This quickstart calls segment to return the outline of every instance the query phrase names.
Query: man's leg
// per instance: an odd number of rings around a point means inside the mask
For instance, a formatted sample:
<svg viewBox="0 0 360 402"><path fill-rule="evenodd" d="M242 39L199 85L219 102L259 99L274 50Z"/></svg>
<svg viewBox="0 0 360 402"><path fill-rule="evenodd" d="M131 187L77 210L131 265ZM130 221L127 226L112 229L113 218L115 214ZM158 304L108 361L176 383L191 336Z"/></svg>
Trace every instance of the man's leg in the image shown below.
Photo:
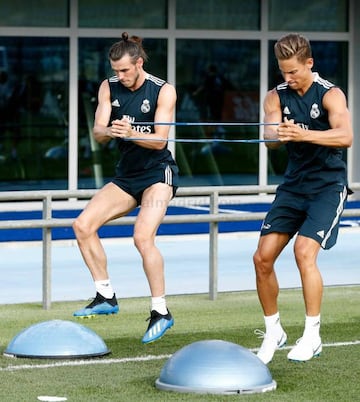
<svg viewBox="0 0 360 402"><path fill-rule="evenodd" d="M322 345L320 335L320 314L323 290L323 284L321 275L316 262L320 247L319 243L310 238L299 235L296 240L294 247L295 256L301 277L304 301L306 314L305 319L305 328L302 336L295 347L289 352L288 356L289 360L300 361L310 360L311 358L320 354L322 350Z"/></svg>
<svg viewBox="0 0 360 402"><path fill-rule="evenodd" d="M113 183L109 183L94 196L83 211L75 221L73 227L81 253L94 281L97 293L95 298L89 305L82 309L75 312L74 315L80 317L87 317L99 314L106 314L117 313L119 309L115 295L111 285L107 269L107 261L105 253L97 232L100 227L105 223L115 218L126 214L136 206L135 200Z"/></svg>
<svg viewBox="0 0 360 402"><path fill-rule="evenodd" d="M174 321L166 306L165 293L164 261L160 251L155 244L155 239L158 228L165 216L169 201L171 200L173 192L172 187L163 183L156 183L144 191L142 199L140 211L137 218L134 230L134 242L142 258L144 271L148 281L152 298L151 299L151 313L149 326L143 338L143 343L148 343L158 339L173 325Z"/></svg>
<svg viewBox="0 0 360 402"><path fill-rule="evenodd" d="M275 261L288 242L289 238L287 234L275 233L271 233L260 238L257 250L254 256L254 262L256 274L256 280L258 296L264 313L265 331L255 330L259 335L264 338L261 346L258 352L257 356L266 364L271 361L276 350L286 344L287 336L281 325L277 302L279 287L274 268Z"/></svg>

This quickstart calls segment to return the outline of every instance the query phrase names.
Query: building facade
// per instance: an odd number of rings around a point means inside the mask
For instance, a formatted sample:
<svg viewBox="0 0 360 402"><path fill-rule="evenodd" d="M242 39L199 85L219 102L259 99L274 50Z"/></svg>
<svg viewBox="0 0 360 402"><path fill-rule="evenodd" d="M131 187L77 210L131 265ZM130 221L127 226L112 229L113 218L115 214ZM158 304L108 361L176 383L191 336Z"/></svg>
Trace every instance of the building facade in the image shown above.
<svg viewBox="0 0 360 402"><path fill-rule="evenodd" d="M112 142L102 147L93 142L91 134L98 87L101 81L112 74L107 56L108 48L125 32L142 37L150 60L145 66L146 71L165 79L176 86L178 97L175 122L180 124L172 126L169 145L179 165L182 186L264 184L274 184L280 181L286 162L284 150L268 151L263 143L255 141L261 138L262 100L268 90L281 81L273 52L273 43L281 36L289 32L301 32L312 42L315 61L314 71L340 86L347 95L355 132L354 145L344 155L348 164L350 182L360 182L360 164L356 157L360 149L359 130L360 79L355 66L360 64L360 50L356 45L360 40L360 3L354 0L304 0L296 7L285 0L192 0L153 0L149 2L138 0L57 0L13 0L0 5L0 191L21 190L99 188L112 177L118 153Z"/></svg>

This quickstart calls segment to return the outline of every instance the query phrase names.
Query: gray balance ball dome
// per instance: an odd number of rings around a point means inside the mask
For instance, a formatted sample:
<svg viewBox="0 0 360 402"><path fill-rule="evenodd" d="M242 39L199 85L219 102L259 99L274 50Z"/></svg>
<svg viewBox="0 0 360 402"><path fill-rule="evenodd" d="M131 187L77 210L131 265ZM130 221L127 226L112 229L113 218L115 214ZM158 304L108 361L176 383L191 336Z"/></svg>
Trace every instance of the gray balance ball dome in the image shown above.
<svg viewBox="0 0 360 402"><path fill-rule="evenodd" d="M155 385L159 390L182 392L216 394L244 394L270 391L276 389L276 383L273 379L267 366L253 353L247 349L239 345L233 343L220 340L206 340L193 343L184 347L178 351L168 359L161 371L160 376L156 381Z"/></svg>
<svg viewBox="0 0 360 402"><path fill-rule="evenodd" d="M55 320L51 320L32 325L19 333L12 339L4 353L4 356L36 358L79 358L101 356L110 353L105 343L95 332L84 326L71 321Z"/></svg>

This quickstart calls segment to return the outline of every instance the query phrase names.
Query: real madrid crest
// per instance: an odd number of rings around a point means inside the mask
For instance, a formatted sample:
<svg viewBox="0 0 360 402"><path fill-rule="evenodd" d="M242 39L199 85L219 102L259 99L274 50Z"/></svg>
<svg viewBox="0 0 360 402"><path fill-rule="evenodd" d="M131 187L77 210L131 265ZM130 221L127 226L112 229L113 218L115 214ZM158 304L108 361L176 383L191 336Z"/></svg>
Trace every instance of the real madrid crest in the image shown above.
<svg viewBox="0 0 360 402"><path fill-rule="evenodd" d="M150 103L148 99L144 99L142 105L141 104L141 109L142 113L148 113L150 110Z"/></svg>
<svg viewBox="0 0 360 402"><path fill-rule="evenodd" d="M314 103L311 108L310 114L311 118L315 119L319 117L320 113L319 107L317 103Z"/></svg>

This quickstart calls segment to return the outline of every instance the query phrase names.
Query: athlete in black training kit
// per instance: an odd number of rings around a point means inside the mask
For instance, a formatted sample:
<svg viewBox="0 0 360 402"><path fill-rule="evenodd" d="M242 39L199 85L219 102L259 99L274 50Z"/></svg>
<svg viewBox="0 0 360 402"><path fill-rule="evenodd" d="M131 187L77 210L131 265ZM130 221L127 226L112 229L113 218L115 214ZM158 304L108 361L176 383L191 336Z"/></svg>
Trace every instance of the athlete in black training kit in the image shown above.
<svg viewBox="0 0 360 402"><path fill-rule="evenodd" d="M323 288L322 278L317 265L317 258L320 248L328 249L336 243L339 222L348 194L346 165L342 158L343 149L351 146L353 137L350 115L344 93L339 88L312 72L313 62L311 47L307 38L297 34L289 34L280 39L275 45L275 55L285 82L268 92L264 101L265 123L264 138L279 141L265 143L268 147L275 148L285 144L288 155L288 163L283 182L278 188L275 199L263 223L257 250L254 255L257 291L264 314L266 332L258 356L265 364L270 362L276 350L286 343L287 336L281 325L277 301L279 287L274 269L275 261L291 238L297 234L294 244L295 259L301 277L305 307L305 327L302 337L296 345L288 354L288 359L294 361L306 361L320 354L322 347L320 332L320 312Z"/></svg>
<svg viewBox="0 0 360 402"><path fill-rule="evenodd" d="M115 139L119 148L121 157L116 167L116 177L96 194L76 220L73 226L81 253L95 283L96 296L92 303L73 314L79 317L117 313L119 309L116 297L109 278L105 253L97 233L98 229L106 222L125 215L138 206L140 207L134 228L134 242L142 258L144 270L149 284L151 295L150 323L141 342L146 343L158 340L175 321L166 306L165 291L164 266L162 255L155 244L155 236L167 210L168 204L175 194L178 184L178 169L167 146L167 142L170 126L146 124L156 122L173 122L176 100L176 92L174 87L163 80L144 72L143 65L147 58L140 38L134 36L129 38L127 33L123 33L121 40L112 45L109 52L109 60L115 75L100 84L93 134L97 142L102 143Z"/></svg>

